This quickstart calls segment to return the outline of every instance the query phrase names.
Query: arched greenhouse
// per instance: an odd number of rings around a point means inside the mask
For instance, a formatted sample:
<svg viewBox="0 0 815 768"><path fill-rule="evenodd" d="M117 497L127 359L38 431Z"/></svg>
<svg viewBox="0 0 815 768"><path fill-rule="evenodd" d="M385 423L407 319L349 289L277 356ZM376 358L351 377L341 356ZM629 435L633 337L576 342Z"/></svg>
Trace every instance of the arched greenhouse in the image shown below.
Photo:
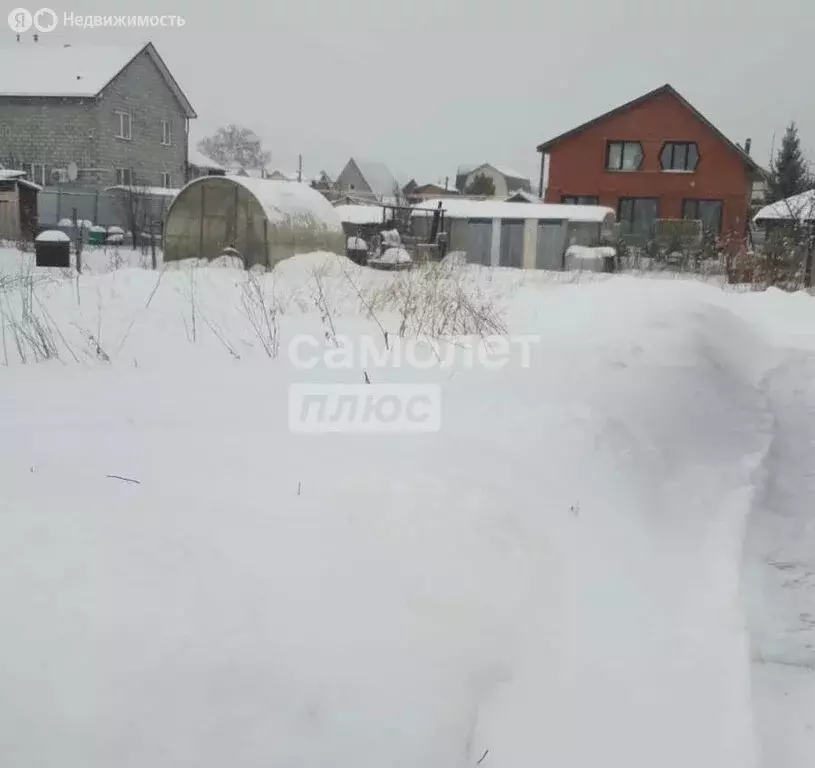
<svg viewBox="0 0 815 768"><path fill-rule="evenodd" d="M164 260L168 261L192 258L216 258L224 253L238 252L248 267L259 264L269 267L295 254L319 251L344 252L344 237L341 221L331 204L317 191L301 183L234 176L204 176L189 183L176 196L166 213L164 231Z"/></svg>

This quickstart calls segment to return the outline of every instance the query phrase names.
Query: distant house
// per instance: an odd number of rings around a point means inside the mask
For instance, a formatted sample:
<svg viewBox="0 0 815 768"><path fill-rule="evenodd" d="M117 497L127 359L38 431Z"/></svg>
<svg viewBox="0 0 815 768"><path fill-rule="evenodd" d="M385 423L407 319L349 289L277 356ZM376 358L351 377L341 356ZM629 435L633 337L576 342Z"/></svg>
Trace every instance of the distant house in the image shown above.
<svg viewBox="0 0 815 768"><path fill-rule="evenodd" d="M334 184L335 191L339 194L348 194L360 199L368 199L372 201L387 202L394 200L396 190L401 188L396 179L387 166L381 163L358 160L351 158L338 176Z"/></svg>
<svg viewBox="0 0 815 768"><path fill-rule="evenodd" d="M25 171L29 180L41 186L75 190L97 191L112 185L140 185L166 188L182 186L186 177L188 131L190 120L196 117L194 109L151 42L138 47L78 46L39 42L20 42L0 47L0 164Z"/></svg>
<svg viewBox="0 0 815 768"><path fill-rule="evenodd" d="M541 203L542 201L538 196L529 191L522 189L515 192L506 198L506 202L535 203Z"/></svg>
<svg viewBox="0 0 815 768"><path fill-rule="evenodd" d="M217 175L222 176L226 175L226 168L220 164L203 154L194 147L190 147L188 152L187 167L188 171L187 176L187 181L203 176L212 175Z"/></svg>
<svg viewBox="0 0 815 768"><path fill-rule="evenodd" d="M457 169L455 179L455 188L461 192L465 189L468 177L479 165L471 164L473 165L460 165Z"/></svg>
<svg viewBox="0 0 815 768"><path fill-rule="evenodd" d="M334 186L334 182L326 171L321 171L314 180L312 180L311 185L313 188L325 194L330 192Z"/></svg>
<svg viewBox="0 0 815 768"><path fill-rule="evenodd" d="M324 183L328 176L324 171L317 174L309 174L304 171L288 171L276 169L268 173L267 178L271 180L278 180L304 183L316 189L318 184Z"/></svg>
<svg viewBox="0 0 815 768"><path fill-rule="evenodd" d="M769 187L766 176L769 174L765 174L761 177L754 180L751 191L751 202L753 206L763 206L766 200L769 189Z"/></svg>
<svg viewBox="0 0 815 768"><path fill-rule="evenodd" d="M701 221L702 228L716 235L732 232L743 235L746 231L753 184L764 174L749 154L749 139L744 149L731 141L671 86L664 85L549 140L537 146L541 156L541 184L543 188L544 166L548 164L548 184L545 191L545 202L608 206L617 211L621 236L645 242L654 237L657 221L661 219L689 219Z"/></svg>
<svg viewBox="0 0 815 768"><path fill-rule="evenodd" d="M477 176L485 176L491 179L495 187L495 196L504 198L518 190L532 191L529 177L515 170L502 166L496 166L488 163L484 163L476 166L459 166L456 176L456 189L465 194L467 189L473 182Z"/></svg>
<svg viewBox="0 0 815 768"><path fill-rule="evenodd" d="M236 176L248 178L263 179L271 179L273 171L266 167L248 167L238 163L229 163L226 167L226 175L231 176Z"/></svg>
<svg viewBox="0 0 815 768"><path fill-rule="evenodd" d="M412 187L405 187L402 191L409 203L417 203L423 200L432 200L433 198L446 197L460 194L458 190L449 181L446 186L444 181L435 181L428 184L417 184L414 182Z"/></svg>

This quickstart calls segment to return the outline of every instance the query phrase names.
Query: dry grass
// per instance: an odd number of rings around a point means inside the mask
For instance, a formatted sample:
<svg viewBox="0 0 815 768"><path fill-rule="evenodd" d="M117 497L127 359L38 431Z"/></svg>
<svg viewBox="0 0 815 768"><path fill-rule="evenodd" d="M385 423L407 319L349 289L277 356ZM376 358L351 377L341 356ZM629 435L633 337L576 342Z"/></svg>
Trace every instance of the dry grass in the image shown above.
<svg viewBox="0 0 815 768"><path fill-rule="evenodd" d="M434 338L446 338L460 336L490 336L506 334L506 326L491 296L480 287L472 270L444 264L430 263L414 269L397 273L389 284L370 288L364 299L370 313L395 313L400 317L397 333L401 338L408 335Z"/></svg>

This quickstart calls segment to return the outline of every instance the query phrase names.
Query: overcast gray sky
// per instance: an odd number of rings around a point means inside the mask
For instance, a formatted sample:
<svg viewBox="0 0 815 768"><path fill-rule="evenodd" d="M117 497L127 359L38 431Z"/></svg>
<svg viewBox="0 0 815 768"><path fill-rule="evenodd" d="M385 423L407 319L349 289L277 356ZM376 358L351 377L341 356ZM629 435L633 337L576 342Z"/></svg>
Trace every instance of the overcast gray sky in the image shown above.
<svg viewBox="0 0 815 768"><path fill-rule="evenodd" d="M788 121L797 119L807 156L815 160L815 58L811 44L815 15L814 0L776 0L756 4L739 0L617 0L588 3L574 0L534 3L527 0L437 0L427 3L374 0L234 0L230 2L203 0L47 0L58 14L177 14L187 19L184 28L128 29L57 29L47 41L95 44L153 40L200 115L192 130L196 139L228 122L245 123L264 138L276 168L296 170L297 154L302 152L306 172L338 172L350 156L383 161L395 172L427 182L452 174L458 164L489 162L514 167L537 178L537 143L668 81L735 142L752 136L754 157L766 165L774 135L777 143ZM15 6L40 7L31 0L4 1L4 15Z"/></svg>

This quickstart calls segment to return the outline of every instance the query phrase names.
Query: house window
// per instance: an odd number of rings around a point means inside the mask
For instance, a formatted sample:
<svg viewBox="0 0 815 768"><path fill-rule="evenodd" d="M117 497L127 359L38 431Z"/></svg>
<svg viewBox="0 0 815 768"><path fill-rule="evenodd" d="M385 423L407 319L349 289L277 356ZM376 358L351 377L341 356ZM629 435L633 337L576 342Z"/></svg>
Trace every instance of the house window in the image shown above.
<svg viewBox="0 0 815 768"><path fill-rule="evenodd" d="M119 186L125 186L127 187L132 186L132 170L128 169L118 168L116 171L116 184Z"/></svg>
<svg viewBox="0 0 815 768"><path fill-rule="evenodd" d="M162 134L162 145L166 146L170 146L172 144L171 123L165 120L161 120Z"/></svg>
<svg viewBox="0 0 815 768"><path fill-rule="evenodd" d="M640 169L643 161L643 150L640 142L624 141L612 141L607 143L606 162L606 169L620 171L635 171Z"/></svg>
<svg viewBox="0 0 815 768"><path fill-rule="evenodd" d="M723 200L687 199L683 201L683 219L700 219L704 231L714 234L720 234L722 229L723 215Z"/></svg>
<svg viewBox="0 0 815 768"><path fill-rule="evenodd" d="M128 140L132 139L132 118L129 113L122 111L115 111L116 121L116 130L117 128L116 138Z"/></svg>
<svg viewBox="0 0 815 768"><path fill-rule="evenodd" d="M620 224L620 233L624 235L634 235L640 237L650 238L653 234L655 221L658 217L659 201L654 198L622 198L619 202L618 216Z"/></svg>
<svg viewBox="0 0 815 768"><path fill-rule="evenodd" d="M167 189L171 188L171 184L170 173L166 172L161 172L161 187Z"/></svg>
<svg viewBox="0 0 815 768"><path fill-rule="evenodd" d="M46 186L46 168L44 164L31 164L29 171L29 178L32 182L41 186Z"/></svg>
<svg viewBox="0 0 815 768"><path fill-rule="evenodd" d="M662 171L670 171L691 172L695 171L698 163L699 157L698 145L694 142L669 142L664 145L660 155L660 163Z"/></svg>
<svg viewBox="0 0 815 768"><path fill-rule="evenodd" d="M586 205L595 206L599 205L599 198L596 196L573 196L563 195L561 201L562 204L571 205Z"/></svg>

